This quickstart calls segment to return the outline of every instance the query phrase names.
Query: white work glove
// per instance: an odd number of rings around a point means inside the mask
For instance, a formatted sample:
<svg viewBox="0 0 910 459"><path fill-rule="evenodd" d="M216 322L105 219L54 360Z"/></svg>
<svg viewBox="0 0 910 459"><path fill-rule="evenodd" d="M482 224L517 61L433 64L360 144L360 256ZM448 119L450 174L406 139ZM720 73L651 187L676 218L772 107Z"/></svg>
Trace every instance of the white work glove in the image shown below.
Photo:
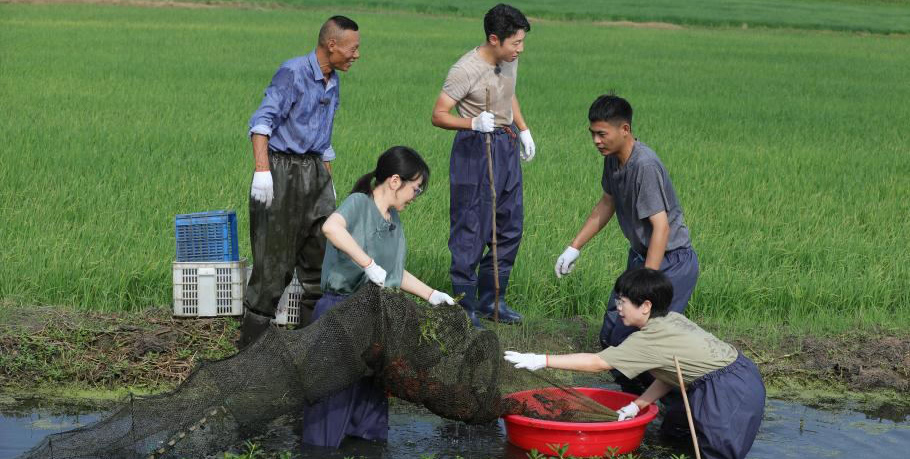
<svg viewBox="0 0 910 459"><path fill-rule="evenodd" d="M476 117L472 119L472 129L479 132L486 133L491 133L494 129L494 116L491 112L483 111Z"/></svg>
<svg viewBox="0 0 910 459"><path fill-rule="evenodd" d="M370 281L383 288L385 282L387 273L383 268L376 264L374 260L371 260L370 264L367 267L363 268L365 273Z"/></svg>
<svg viewBox="0 0 910 459"><path fill-rule="evenodd" d="M618 417L618 421L621 421L634 418L640 411L639 406L633 402L632 402L617 411Z"/></svg>
<svg viewBox="0 0 910 459"><path fill-rule="evenodd" d="M447 303L449 305L455 305L455 300L451 296L445 293L435 290L433 291L428 299L429 303L435 306L443 303Z"/></svg>
<svg viewBox="0 0 910 459"><path fill-rule="evenodd" d="M274 196L273 187L273 181L270 171L256 171L254 174L250 194L251 198L257 201L265 203L266 207L270 207Z"/></svg>
<svg viewBox="0 0 910 459"><path fill-rule="evenodd" d="M555 266L555 272L557 277L560 278L564 275L568 275L574 268L576 260L579 258L580 254L579 250L569 246L565 250L559 257Z"/></svg>
<svg viewBox="0 0 910 459"><path fill-rule="evenodd" d="M504 359L516 365L513 366L519 369L523 368L531 371L535 371L547 367L547 356L543 354L521 353L510 351L505 351Z"/></svg>
<svg viewBox="0 0 910 459"><path fill-rule="evenodd" d="M529 129L527 129L519 132L519 138L522 146L522 150L520 154L523 161L530 162L534 157L536 153L536 146L533 140Z"/></svg>

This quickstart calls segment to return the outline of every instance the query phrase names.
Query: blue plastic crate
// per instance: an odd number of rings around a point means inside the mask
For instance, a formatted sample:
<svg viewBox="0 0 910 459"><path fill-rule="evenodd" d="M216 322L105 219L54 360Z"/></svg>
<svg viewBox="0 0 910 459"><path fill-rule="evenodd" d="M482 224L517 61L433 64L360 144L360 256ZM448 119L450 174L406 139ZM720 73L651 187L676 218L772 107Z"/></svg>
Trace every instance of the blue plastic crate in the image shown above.
<svg viewBox="0 0 910 459"><path fill-rule="evenodd" d="M175 219L176 247L176 258L178 262L231 261L239 261L239 256L236 215L234 211L212 211L177 215Z"/></svg>

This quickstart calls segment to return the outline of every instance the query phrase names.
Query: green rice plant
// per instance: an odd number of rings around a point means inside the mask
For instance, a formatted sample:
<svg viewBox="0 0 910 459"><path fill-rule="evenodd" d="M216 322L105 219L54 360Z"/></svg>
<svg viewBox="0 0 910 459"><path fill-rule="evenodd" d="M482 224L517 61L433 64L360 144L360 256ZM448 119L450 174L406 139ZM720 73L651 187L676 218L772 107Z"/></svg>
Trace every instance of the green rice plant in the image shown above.
<svg viewBox="0 0 910 459"><path fill-rule="evenodd" d="M613 222L585 248L573 274L557 281L552 266L599 198L602 162L587 133L586 110L595 96L615 89L635 106L634 133L657 151L666 165L683 206L702 270L688 313L697 320L728 324L739 331L772 333L783 326L808 333L832 333L851 328L910 330L910 258L903 235L910 233L910 173L905 126L910 116L910 86L900 84L910 63L906 37L789 30L719 28L672 30L606 27L592 23L547 21L535 24L521 59L518 95L538 146L538 157L524 165L525 232L506 299L529 317L601 316L614 280L625 267L627 244ZM238 212L242 255L249 257L247 206L252 164L247 122L279 62L310 51L325 10L135 8L118 6L4 4L0 5L1 93L7 122L0 124L0 216L0 299L17 304L57 304L112 311L136 309L170 302L175 214L233 208ZM347 10L361 24L362 57L342 79L342 100L334 131L336 187L342 200L358 176L373 168L377 155L392 145L410 145L422 153L433 171L427 191L402 216L408 243L407 269L432 286L448 286L448 156L453 134L430 126L430 111L450 64L478 42L479 18Z"/></svg>
<svg viewBox="0 0 910 459"><path fill-rule="evenodd" d="M683 2L671 0L650 0L646 2L631 0L577 0L570 2L555 2L547 0L525 0L514 4L530 17L561 20L592 21L643 21L702 26L796 28L858 31L888 33L907 33L910 29L910 3L905 0L806 0L798 1L776 0L694 0ZM385 11L405 11L479 18L495 3L484 0L462 0L458 2L433 2L425 0L277 0L279 4L301 8L380 10ZM252 0L251 3L275 4L275 0Z"/></svg>

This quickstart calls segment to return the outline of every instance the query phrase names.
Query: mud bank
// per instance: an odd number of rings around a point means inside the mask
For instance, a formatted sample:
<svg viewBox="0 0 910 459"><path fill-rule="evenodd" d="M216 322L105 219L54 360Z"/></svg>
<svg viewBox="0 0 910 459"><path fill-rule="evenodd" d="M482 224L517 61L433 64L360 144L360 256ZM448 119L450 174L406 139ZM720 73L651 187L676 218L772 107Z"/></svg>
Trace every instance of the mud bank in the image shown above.
<svg viewBox="0 0 910 459"><path fill-rule="evenodd" d="M200 360L226 357L236 351L233 344L237 336L237 320L230 318L200 319L174 319L168 307L152 308L136 313L103 313L79 311L63 307L26 307L0 305L0 392L8 394L38 394L66 399L115 397L126 389L143 392L167 391L183 380ZM879 406L910 405L910 336L896 336L892 333L864 331L840 336L796 336L783 333L773 339L741 336L721 336L733 343L758 364L772 396L814 405L851 401L871 410ZM576 317L568 319L532 319L519 326L487 326L498 333L503 348L552 353L599 351L596 337L599 325L596 320ZM568 383L573 381L573 375L555 372ZM595 376L608 383L609 375Z"/></svg>

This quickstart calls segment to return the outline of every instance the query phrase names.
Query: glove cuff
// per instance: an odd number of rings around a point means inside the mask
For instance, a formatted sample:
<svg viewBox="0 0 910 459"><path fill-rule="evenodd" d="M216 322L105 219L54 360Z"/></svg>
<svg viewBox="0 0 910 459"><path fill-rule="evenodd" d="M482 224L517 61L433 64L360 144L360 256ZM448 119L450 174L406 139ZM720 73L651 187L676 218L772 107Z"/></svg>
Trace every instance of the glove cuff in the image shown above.
<svg viewBox="0 0 910 459"><path fill-rule="evenodd" d="M580 250L575 248L570 245L571 246L567 246L566 251L567 252L573 255L578 255L580 254Z"/></svg>

